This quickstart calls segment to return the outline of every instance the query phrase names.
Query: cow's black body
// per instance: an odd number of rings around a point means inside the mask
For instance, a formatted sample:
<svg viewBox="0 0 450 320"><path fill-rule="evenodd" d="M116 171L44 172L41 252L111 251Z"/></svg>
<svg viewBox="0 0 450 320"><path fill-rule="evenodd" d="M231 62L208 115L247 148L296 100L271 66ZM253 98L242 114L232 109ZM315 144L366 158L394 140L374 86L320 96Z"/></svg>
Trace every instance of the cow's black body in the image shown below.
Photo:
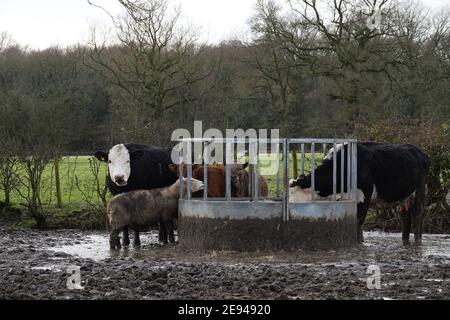
<svg viewBox="0 0 450 320"><path fill-rule="evenodd" d="M124 144L130 153L136 150L141 150L145 153L139 158L130 162L131 172L126 186L117 186L108 175L107 180L107 185L110 192L114 195L140 189L149 189L165 187L169 186L175 182L177 178L176 174L173 171L169 170L169 164L172 164L170 153L165 149L157 147L137 144Z"/></svg>
<svg viewBox="0 0 450 320"><path fill-rule="evenodd" d="M357 188L363 192L364 200L358 203L357 213L358 219L358 239L362 242L362 228L369 206L383 206L392 207L399 204L415 192L413 205L408 212L402 213L403 231L403 240L408 242L412 219L414 227L416 240L420 242L422 231L422 219L423 203L425 195L425 180L429 166L429 157L414 145L405 144L401 145L371 142L357 144ZM324 160L322 164L315 170L315 189L319 191L319 195L325 197L333 194L333 162L332 157ZM337 151L336 167L340 168L342 149L344 153L344 192L347 192L347 144ZM299 178L296 183L302 188L310 188L312 178L308 175ZM337 183L337 193L341 192L340 188L341 180L339 168L336 175Z"/></svg>
<svg viewBox="0 0 450 320"><path fill-rule="evenodd" d="M137 159L130 162L131 173L125 186L119 186L114 183L108 173L107 180L107 186L111 193L115 195L141 189L149 189L166 187L171 185L176 181L177 177L173 171L169 170L169 166L172 162L169 150L162 148L153 146L137 144L124 144L130 153L136 150L143 150L143 155ZM167 242L167 235L166 228L173 228L173 226L166 226L160 223L159 238L160 241ZM128 230L123 230L123 239L124 245L129 245L129 239ZM134 230L135 234L135 243L139 245L139 235L138 230Z"/></svg>

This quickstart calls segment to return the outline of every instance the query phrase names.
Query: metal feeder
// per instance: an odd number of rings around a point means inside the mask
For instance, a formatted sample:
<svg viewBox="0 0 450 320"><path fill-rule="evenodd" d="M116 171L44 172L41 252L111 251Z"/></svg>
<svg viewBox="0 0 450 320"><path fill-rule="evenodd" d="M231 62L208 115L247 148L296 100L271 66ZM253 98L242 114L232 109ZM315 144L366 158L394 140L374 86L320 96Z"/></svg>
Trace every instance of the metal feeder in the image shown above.
<svg viewBox="0 0 450 320"><path fill-rule="evenodd" d="M179 202L178 237L180 246L200 250L234 250L243 251L266 250L327 249L350 246L357 243L357 193L356 180L357 174L356 151L356 140L352 139L227 139L214 139L214 143L224 143L226 147L226 161L225 165L226 185L224 198L210 198L205 191L203 198L192 198L188 178L187 194L181 196ZM277 157L278 164L283 163L282 171L279 164L276 176L276 197L261 198L259 194L259 179L258 161L249 167L249 182L250 198L236 198L231 196L231 164L233 145L241 143L248 144L250 156L258 156L258 144L265 143L276 144L277 153L282 148L282 157ZM311 199L305 202L295 203L289 201L289 151L292 145L300 146L301 154L301 173L305 173L305 160L309 149L311 174L311 191L315 186L316 147L321 144L325 156L327 146L333 145L333 196L327 201L315 199L315 192L311 192ZM186 150L185 157L191 155L192 143L201 142L205 147L213 139L183 139ZM337 168L337 155L336 151L338 144L348 144L347 157L348 161L344 161L344 152L341 152L341 166ZM206 160L204 164L204 176L205 190L207 189L208 165ZM192 161L187 161L187 178L192 176ZM337 194L337 174L345 179L339 179L341 192ZM184 175L181 169L180 178Z"/></svg>

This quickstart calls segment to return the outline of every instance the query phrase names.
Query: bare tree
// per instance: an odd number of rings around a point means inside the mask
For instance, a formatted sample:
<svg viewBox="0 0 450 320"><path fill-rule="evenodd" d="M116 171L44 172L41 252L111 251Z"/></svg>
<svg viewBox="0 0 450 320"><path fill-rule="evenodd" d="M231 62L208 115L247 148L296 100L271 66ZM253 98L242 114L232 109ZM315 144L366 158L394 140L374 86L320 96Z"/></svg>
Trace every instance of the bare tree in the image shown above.
<svg viewBox="0 0 450 320"><path fill-rule="evenodd" d="M11 47L15 44L11 37L7 32L3 31L1 32L0 33L0 52L1 54L4 49Z"/></svg>
<svg viewBox="0 0 450 320"><path fill-rule="evenodd" d="M106 214L107 198L108 190L106 182L106 179L101 179L102 175L101 172L102 168L101 163L93 158L89 158L89 169L93 180L89 181L81 181L78 176L75 176L75 183L77 188L82 195L85 203L89 209L91 213L102 215L106 218Z"/></svg>
<svg viewBox="0 0 450 320"><path fill-rule="evenodd" d="M87 65L99 72L112 84L122 90L131 100L133 107L135 137L155 123L162 113L175 107L192 103L199 97L191 87L210 75L210 71L200 64L197 57L203 49L195 44L196 38L194 34L179 27L180 11L175 9L172 14L166 0L118 0L125 10L125 16L121 18L111 17L116 29L118 44L114 46L109 45L105 42L100 42L94 30L90 45L90 60Z"/></svg>
<svg viewBox="0 0 450 320"><path fill-rule="evenodd" d="M36 220L38 228L46 228L46 219L41 198L41 192L43 184L43 173L52 156L44 146L39 147L41 148L36 148L30 153L27 152L20 156L20 168L22 173L19 176L19 183L16 190L28 209L29 215Z"/></svg>
<svg viewBox="0 0 450 320"><path fill-rule="evenodd" d="M257 13L251 20L251 27L253 32L256 37L247 46L250 56L246 62L250 65L257 71L254 75L256 79L254 89L259 90L265 94L267 103L270 107L268 111L274 113L279 120L283 135L287 135L290 130L289 122L290 109L292 105L293 93L292 82L296 80L295 76L298 75L298 70L301 66L284 50L283 45L276 33L282 23L279 16L279 10L281 9L271 2L266 3L263 1L257 0Z"/></svg>
<svg viewBox="0 0 450 320"><path fill-rule="evenodd" d="M368 122L379 116L394 116L389 107L397 99L410 96L411 100L403 112L411 118L426 116L423 112L431 107L425 104L438 102L443 96L436 92L441 97L436 100L424 96L423 92L436 91L441 87L448 71L446 43L448 32L448 14L443 14L430 23L426 10L417 2L399 3L388 0L331 0L327 1L307 0L288 0L289 8L288 13L281 15L272 1L258 0L258 22L254 30L256 34L264 34L266 53L278 53L277 58L289 56L287 67L295 66L290 71L290 78L298 82L299 76L304 75L316 80L316 86L321 93L329 97L335 104L329 102L328 106L339 107L339 112L329 112L331 121L326 124L329 132L338 123L341 127L339 131L349 134L355 133L355 124ZM266 68L267 79L273 78L277 83L282 84L277 77L276 68ZM380 12L380 24L374 28L369 23L374 17ZM418 80L425 76L429 77L425 83ZM429 44L433 44L432 49L426 49ZM393 108L398 112L400 108Z"/></svg>
<svg viewBox="0 0 450 320"><path fill-rule="evenodd" d="M4 133L0 133L1 138L0 143L0 190L2 190L4 194L5 205L3 209L5 211L11 207L11 194L17 185L18 183L19 164L19 160L17 156L17 142L15 138L10 136L3 132Z"/></svg>

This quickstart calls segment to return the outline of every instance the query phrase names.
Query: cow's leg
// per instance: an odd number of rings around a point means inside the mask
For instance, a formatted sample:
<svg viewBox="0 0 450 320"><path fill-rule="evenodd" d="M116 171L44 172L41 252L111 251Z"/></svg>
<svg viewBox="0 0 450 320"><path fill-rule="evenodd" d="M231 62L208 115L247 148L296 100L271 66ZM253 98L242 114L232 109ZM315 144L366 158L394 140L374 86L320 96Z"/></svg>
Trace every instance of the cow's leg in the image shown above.
<svg viewBox="0 0 450 320"><path fill-rule="evenodd" d="M424 208L425 194L425 185L424 181L422 181L416 191L413 204L411 208L411 212L414 230L414 237L416 243L420 243L422 239L423 223Z"/></svg>
<svg viewBox="0 0 450 320"><path fill-rule="evenodd" d="M363 202L357 204L357 240L360 244L364 241L363 236L363 232L362 230L365 220L369 207L370 203L370 198L366 197Z"/></svg>
<svg viewBox="0 0 450 320"><path fill-rule="evenodd" d="M135 247L139 247L141 244L140 239L139 232L138 230L134 230L134 237L133 246Z"/></svg>
<svg viewBox="0 0 450 320"><path fill-rule="evenodd" d="M409 239L411 228L411 210L406 210L408 211L402 212L400 213L402 222L402 240L404 244L408 244L409 243Z"/></svg>
<svg viewBox="0 0 450 320"><path fill-rule="evenodd" d="M123 230L123 236L122 245L125 246L129 246L130 242L129 237L129 231L128 227L124 227Z"/></svg>
<svg viewBox="0 0 450 320"><path fill-rule="evenodd" d="M167 238L167 232L165 224L163 220L161 219L159 223L159 242L162 243L166 244L168 239Z"/></svg>
<svg viewBox="0 0 450 320"><path fill-rule="evenodd" d="M158 237L158 241L161 242L163 242L164 235L164 231L162 227L162 225L160 222L159 224Z"/></svg>
<svg viewBox="0 0 450 320"><path fill-rule="evenodd" d="M121 247L119 234L120 232L120 230L114 229L112 229L110 235L110 248L113 250L122 248Z"/></svg>
<svg viewBox="0 0 450 320"><path fill-rule="evenodd" d="M178 223L177 219L173 219L172 221L173 227L174 230L178 230Z"/></svg>
<svg viewBox="0 0 450 320"><path fill-rule="evenodd" d="M167 235L168 235L169 241L170 243L174 243L175 242L174 233L173 220L167 220L169 221L165 221L164 223Z"/></svg>

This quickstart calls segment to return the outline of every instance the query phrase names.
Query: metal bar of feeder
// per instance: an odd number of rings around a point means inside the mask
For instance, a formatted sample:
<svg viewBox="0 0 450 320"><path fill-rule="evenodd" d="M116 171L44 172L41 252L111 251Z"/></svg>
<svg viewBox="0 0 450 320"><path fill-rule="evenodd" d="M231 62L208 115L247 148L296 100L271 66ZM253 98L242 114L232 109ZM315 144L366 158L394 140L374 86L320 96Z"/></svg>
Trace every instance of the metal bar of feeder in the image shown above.
<svg viewBox="0 0 450 320"><path fill-rule="evenodd" d="M226 196L227 201L230 201L231 199L231 144L232 143L228 142L226 144L226 192Z"/></svg>
<svg viewBox="0 0 450 320"><path fill-rule="evenodd" d="M258 201L259 199L259 183L258 164L258 145L257 143L253 143L253 151L255 156L254 177L254 201Z"/></svg>
<svg viewBox="0 0 450 320"><path fill-rule="evenodd" d="M307 143L305 144L313 143L325 143L329 144L336 143L344 143L353 142L351 143L358 141L355 139L327 139L317 138L319 139L311 138L289 138L289 142L292 144L293 143L299 144L297 143ZM265 141L260 141L263 142Z"/></svg>
<svg viewBox="0 0 450 320"><path fill-rule="evenodd" d="M253 174L254 176L254 171L253 164L250 163L250 159L249 158L249 162L248 169L249 167L248 173L249 171L248 186L248 193L250 198L252 198L253 194L253 183L254 179ZM251 149L250 144L249 146L249 155L251 151Z"/></svg>
<svg viewBox="0 0 450 320"><path fill-rule="evenodd" d="M191 146L191 142L188 142L187 149L187 180L186 184L187 194L187 199L190 200L191 198L191 188L192 168L192 157Z"/></svg>
<svg viewBox="0 0 450 320"><path fill-rule="evenodd" d="M281 144L277 143L276 153L277 159L277 165L276 182L276 197L279 198L280 194L280 155L279 157L280 152L279 151L280 145Z"/></svg>
<svg viewBox="0 0 450 320"><path fill-rule="evenodd" d="M277 160L277 165L276 182L276 197L279 197L280 195L280 162L278 158Z"/></svg>
<svg viewBox="0 0 450 320"><path fill-rule="evenodd" d="M350 200L351 198L351 193L350 189L351 183L351 154L352 154L351 150L351 146L350 142L347 146L347 200Z"/></svg>
<svg viewBox="0 0 450 320"><path fill-rule="evenodd" d="M207 142L224 143L228 142L233 143L250 143L254 142L265 143L281 143L284 139L276 138L219 138L214 137L210 138L182 138L174 140L182 143L182 141L199 142ZM317 138L319 139L311 138L290 138L289 141L291 143L300 144L302 143L309 144L313 142L316 143L325 143L329 144L336 143L353 143L358 141L355 139L329 139Z"/></svg>
<svg viewBox="0 0 450 320"><path fill-rule="evenodd" d="M283 141L283 170L284 168L283 177L284 193L283 198L284 198L282 211L283 209L283 220L288 222L289 218L289 165L289 143L287 139L286 139L284 140Z"/></svg>
<svg viewBox="0 0 450 320"><path fill-rule="evenodd" d="M301 145L301 174L304 175L305 171L305 146L303 142ZM298 177L293 177L296 178Z"/></svg>
<svg viewBox="0 0 450 320"><path fill-rule="evenodd" d="M337 144L335 143L333 143L333 200L336 200L336 184L337 186L336 180L337 170L336 157L336 150Z"/></svg>
<svg viewBox="0 0 450 320"><path fill-rule="evenodd" d="M355 142L353 143L352 144L352 196L353 200L357 201L357 143Z"/></svg>
<svg viewBox="0 0 450 320"><path fill-rule="evenodd" d="M311 200L314 201L315 195L315 144L313 141L311 144Z"/></svg>
<svg viewBox="0 0 450 320"><path fill-rule="evenodd" d="M208 199L207 193L208 189L208 158L204 156L204 171L203 182L204 186L203 197L204 201L207 201ZM204 144L204 150L206 149L207 143L206 141Z"/></svg>
<svg viewBox="0 0 450 320"><path fill-rule="evenodd" d="M341 156L340 173L340 180L341 200L343 200L344 196L344 158L345 152L344 143L342 146L341 152Z"/></svg>

